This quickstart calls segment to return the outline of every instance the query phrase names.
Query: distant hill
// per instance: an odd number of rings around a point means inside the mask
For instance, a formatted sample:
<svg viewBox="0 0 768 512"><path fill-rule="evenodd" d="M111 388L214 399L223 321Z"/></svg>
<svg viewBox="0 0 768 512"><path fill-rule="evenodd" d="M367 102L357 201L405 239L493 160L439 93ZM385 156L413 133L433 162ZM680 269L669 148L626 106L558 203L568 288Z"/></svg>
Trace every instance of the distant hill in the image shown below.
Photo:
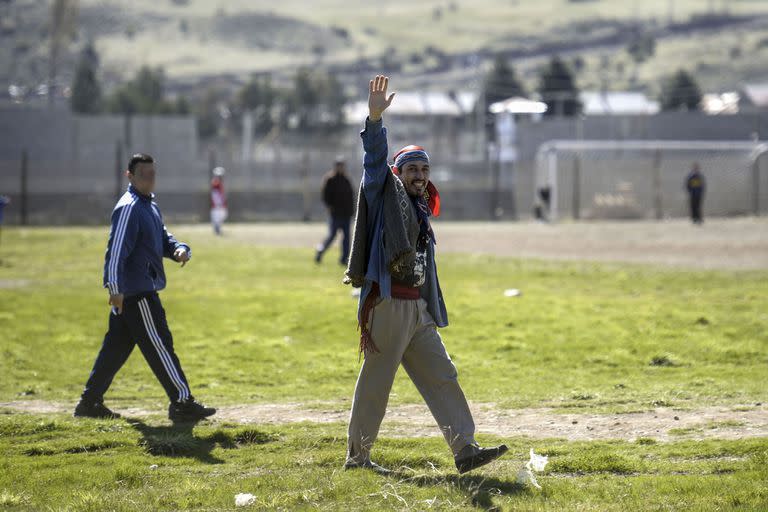
<svg viewBox="0 0 768 512"><path fill-rule="evenodd" d="M639 89L656 95L660 79L680 67L690 70L707 90L732 90L742 81L768 80L768 1L752 0L493 0L379 0L282 0L278 2L258 0L80 0L75 35L67 40L58 73L62 85L70 83L76 55L87 40L93 40L100 55L102 79L108 87L129 76L143 64L164 67L171 87L198 87L214 80L231 84L242 82L253 72L272 72L276 81L285 80L300 66L331 69L354 83L377 69L396 75L400 87L475 88L480 84L479 76L495 53L507 54L530 90L535 86L538 66L551 54L559 53L576 68L578 85L583 88ZM49 1L4 0L0 4L0 79L5 91L10 84L33 86L44 82L47 74ZM649 37L655 44L655 52L640 63L626 50L632 41Z"/></svg>

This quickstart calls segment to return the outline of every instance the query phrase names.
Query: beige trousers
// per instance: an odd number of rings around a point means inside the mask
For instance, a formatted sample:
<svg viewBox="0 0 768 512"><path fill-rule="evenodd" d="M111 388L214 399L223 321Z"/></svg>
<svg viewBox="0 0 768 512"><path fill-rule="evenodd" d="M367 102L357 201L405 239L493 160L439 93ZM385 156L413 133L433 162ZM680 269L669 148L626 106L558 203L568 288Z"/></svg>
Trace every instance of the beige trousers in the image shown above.
<svg viewBox="0 0 768 512"><path fill-rule="evenodd" d="M401 363L427 404L454 455L467 445L474 442L475 425L465 397L457 379L457 371L445 348L424 300L381 299L371 313L372 319L370 333L380 353L367 353L356 384L348 432L348 444L347 463L361 463L370 460L370 450L377 437L386 409L391 388L398 368Z"/></svg>

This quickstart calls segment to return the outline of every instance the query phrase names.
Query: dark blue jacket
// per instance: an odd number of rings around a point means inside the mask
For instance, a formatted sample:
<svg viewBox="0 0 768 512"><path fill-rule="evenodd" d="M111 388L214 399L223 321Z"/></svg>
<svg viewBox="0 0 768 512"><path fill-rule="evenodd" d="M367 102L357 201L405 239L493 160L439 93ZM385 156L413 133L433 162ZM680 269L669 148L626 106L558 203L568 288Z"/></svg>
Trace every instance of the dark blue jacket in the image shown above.
<svg viewBox="0 0 768 512"><path fill-rule="evenodd" d="M163 256L173 259L173 252L180 247L184 247L191 254L189 246L178 242L165 228L159 208L153 200L154 195L146 196L139 193L133 186L129 186L127 191L116 204L112 214L112 223L105 258L103 284L113 295L121 293L127 296L156 291L164 289L166 282L162 260Z"/></svg>
<svg viewBox="0 0 768 512"><path fill-rule="evenodd" d="M698 171L691 171L686 178L686 188L691 195L696 196L703 196L705 189L705 180L703 175Z"/></svg>
<svg viewBox="0 0 768 512"><path fill-rule="evenodd" d="M388 269L385 254L383 199L386 178L391 169L387 161L388 150L387 133L382 120L374 122L366 119L365 129L361 133L364 150L364 170L362 180L362 186L368 208L367 215L367 226L369 249L369 256L367 269L359 300L358 319L368 294L372 291L374 282L378 284L380 296L384 298L391 298L391 275ZM448 316L438 279L435 258L435 244L431 236L427 249L427 274L426 281L420 288L421 297L427 302L427 309L438 327L446 327L448 323Z"/></svg>

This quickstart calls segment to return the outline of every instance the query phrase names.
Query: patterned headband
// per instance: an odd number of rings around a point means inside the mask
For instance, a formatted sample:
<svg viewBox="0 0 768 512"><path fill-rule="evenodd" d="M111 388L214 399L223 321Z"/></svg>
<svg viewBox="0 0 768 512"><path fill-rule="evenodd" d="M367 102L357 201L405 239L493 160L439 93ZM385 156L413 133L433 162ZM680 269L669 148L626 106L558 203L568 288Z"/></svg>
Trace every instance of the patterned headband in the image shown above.
<svg viewBox="0 0 768 512"><path fill-rule="evenodd" d="M424 161L429 163L429 156L423 148L419 146L408 146L404 148L395 156L394 167L401 169L407 164L414 161Z"/></svg>

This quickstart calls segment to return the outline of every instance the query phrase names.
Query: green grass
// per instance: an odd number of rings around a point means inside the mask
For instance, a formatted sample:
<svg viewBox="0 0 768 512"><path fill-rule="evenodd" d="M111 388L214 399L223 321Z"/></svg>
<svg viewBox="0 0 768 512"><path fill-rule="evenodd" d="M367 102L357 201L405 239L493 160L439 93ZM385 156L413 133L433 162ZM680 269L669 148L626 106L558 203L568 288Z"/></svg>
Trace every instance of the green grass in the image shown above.
<svg viewBox="0 0 768 512"><path fill-rule="evenodd" d="M396 475L384 478L365 471L343 471L340 467L345 446L344 426L303 424L254 428L230 424L181 428L155 422L151 426L138 420L102 421L3 414L0 418L0 447L5 455L0 463L0 507L5 510L217 510L234 508L234 495L245 491L256 496L255 509L380 510L384 509L437 510L503 509L514 510L757 510L767 502L768 439L733 441L710 440L669 443L579 442L515 439L507 440L512 453L489 469L460 477L454 473L452 461L440 439L380 440L380 462L396 469ZM515 477L530 447L550 457L550 465L538 478L542 491L516 484Z"/></svg>
<svg viewBox="0 0 768 512"><path fill-rule="evenodd" d="M556 439L496 438L485 435L482 442L507 442L512 453L496 465L464 477L457 476L443 441L438 438L382 438L376 445L377 461L400 469L393 478L341 470L346 429L344 424L241 425L214 423L184 428L170 427L161 417L166 398L137 351L118 375L106 399L114 407L139 406L157 410L157 416L114 421L77 421L61 414L41 416L0 410L0 510L217 510L233 508L235 493L254 493L258 509L441 510L484 509L537 510L761 510L768 501L768 439L658 441L650 437L627 441L570 442ZM764 399L768 309L767 272L699 272L632 265L549 262L441 254L438 263L452 325L441 332L469 399L506 408L549 407L571 412L625 412L663 406L694 410L715 404L742 409ZM220 239L182 227L175 234L192 244L195 258L183 269L168 264L169 289L162 294L178 353L196 395L211 404L298 402L317 408L346 406L358 371L355 300L340 282L341 270L331 259L320 268L312 263L312 250L270 249L235 238ZM100 345L109 312L100 276L106 232L104 228L4 229L0 257L0 332L4 333L0 363L0 401L36 399L74 405ZM540 491L515 484L515 476L531 448L550 457ZM393 389L393 404L422 401L402 371ZM738 424L728 421L692 427L681 436ZM521 288L522 297L504 298L504 288Z"/></svg>
<svg viewBox="0 0 768 512"><path fill-rule="evenodd" d="M545 406L578 410L621 412L664 406L691 408L714 404L745 405L765 399L766 381L757 378L768 361L766 272L692 272L651 267L527 261L480 256L441 255L438 262L451 324L441 332L469 399L512 407ZM350 397L358 369L356 318L357 302L340 282L341 268L329 262L319 268L312 263L311 250L268 249L242 241L214 238L193 231L193 261L183 269L167 264L169 287L162 295L177 351L196 395L215 403L339 401ZM0 399L31 398L70 402L78 396L102 341L109 317L105 291L101 287L101 270L106 233L102 228L68 229L8 229L3 235L0 274L0 329L4 334L0 364ZM114 382L109 399L150 406L165 401L162 391L137 350ZM396 381L394 403L420 402L420 398L403 373ZM503 298L504 288L523 289L522 298Z"/></svg>

